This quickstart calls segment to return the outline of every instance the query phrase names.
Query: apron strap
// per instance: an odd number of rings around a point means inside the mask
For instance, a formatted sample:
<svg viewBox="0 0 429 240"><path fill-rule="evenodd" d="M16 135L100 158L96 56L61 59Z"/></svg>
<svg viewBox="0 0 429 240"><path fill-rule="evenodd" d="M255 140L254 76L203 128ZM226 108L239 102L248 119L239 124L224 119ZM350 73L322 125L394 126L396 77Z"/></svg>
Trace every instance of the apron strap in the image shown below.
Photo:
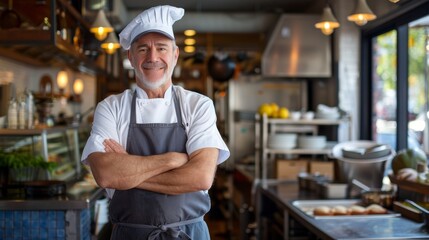
<svg viewBox="0 0 429 240"><path fill-rule="evenodd" d="M159 239L160 234L166 234L171 237L177 238L181 235L182 239L191 240L190 236L180 229L179 226L182 226L203 221L204 216L200 216L200 217L188 220L178 222L174 223L156 226L150 225L141 224L125 223L113 223L116 225L134 228L150 228L154 229L150 234L148 237L148 240L154 240Z"/></svg>
<svg viewBox="0 0 429 240"><path fill-rule="evenodd" d="M181 108L179 100L175 90L174 84L172 87L172 97L174 102L176 114L177 122L178 124L183 126L182 118L181 113Z"/></svg>

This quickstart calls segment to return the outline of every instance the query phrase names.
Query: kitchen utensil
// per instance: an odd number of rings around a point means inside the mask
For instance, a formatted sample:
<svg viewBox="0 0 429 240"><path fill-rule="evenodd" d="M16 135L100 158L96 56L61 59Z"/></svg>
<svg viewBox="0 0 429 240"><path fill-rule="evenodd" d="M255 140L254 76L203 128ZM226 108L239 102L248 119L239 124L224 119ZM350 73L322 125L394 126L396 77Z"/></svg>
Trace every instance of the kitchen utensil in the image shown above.
<svg viewBox="0 0 429 240"><path fill-rule="evenodd" d="M21 23L21 19L19 15L16 11L13 10L13 0L9 0L8 3L8 9L4 10L0 16L0 28L5 29L16 28L20 27Z"/></svg>
<svg viewBox="0 0 429 240"><path fill-rule="evenodd" d="M370 191L371 189L369 187L358 180L357 179L353 179L352 182L355 185L364 191Z"/></svg>
<svg viewBox="0 0 429 240"><path fill-rule="evenodd" d="M409 200L406 200L404 201L410 204L414 207L418 209L422 214L423 215L424 223L425 228L429 230L429 210L428 210L425 208L424 208L413 201Z"/></svg>
<svg viewBox="0 0 429 240"><path fill-rule="evenodd" d="M228 56L218 57L220 56L213 55L208 61L208 71L210 76L216 81L225 82L229 80L234 74L235 68L235 64L232 59Z"/></svg>

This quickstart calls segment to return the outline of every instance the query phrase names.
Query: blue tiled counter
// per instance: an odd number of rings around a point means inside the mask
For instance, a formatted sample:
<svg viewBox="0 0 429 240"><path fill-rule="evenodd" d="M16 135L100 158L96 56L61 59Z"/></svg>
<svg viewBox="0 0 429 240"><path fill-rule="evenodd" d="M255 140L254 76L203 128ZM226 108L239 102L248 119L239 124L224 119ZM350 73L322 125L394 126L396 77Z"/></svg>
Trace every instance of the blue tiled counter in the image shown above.
<svg viewBox="0 0 429 240"><path fill-rule="evenodd" d="M9 240L38 240L70 240L72 239L91 240L91 209L95 201L103 196L103 190L98 188L92 192L76 196L69 195L60 197L44 199L0 199L0 239Z"/></svg>

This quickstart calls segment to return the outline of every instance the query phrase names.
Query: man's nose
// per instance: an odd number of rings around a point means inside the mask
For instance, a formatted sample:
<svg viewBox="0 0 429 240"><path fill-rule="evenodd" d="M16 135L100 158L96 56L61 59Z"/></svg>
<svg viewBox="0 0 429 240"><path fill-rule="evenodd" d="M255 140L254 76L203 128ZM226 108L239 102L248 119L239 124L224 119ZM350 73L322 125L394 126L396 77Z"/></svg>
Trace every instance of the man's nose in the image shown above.
<svg viewBox="0 0 429 240"><path fill-rule="evenodd" d="M151 62L155 62L157 60L158 56L157 51L156 53L156 49L152 48L151 48L149 52L148 57Z"/></svg>

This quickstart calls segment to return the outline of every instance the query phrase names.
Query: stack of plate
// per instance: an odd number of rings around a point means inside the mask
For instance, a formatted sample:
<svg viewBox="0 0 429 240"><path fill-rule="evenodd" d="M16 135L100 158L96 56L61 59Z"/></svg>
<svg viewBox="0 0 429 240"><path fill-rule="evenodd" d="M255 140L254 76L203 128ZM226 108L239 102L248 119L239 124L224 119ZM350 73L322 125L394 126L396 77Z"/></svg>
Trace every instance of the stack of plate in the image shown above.
<svg viewBox="0 0 429 240"><path fill-rule="evenodd" d="M274 134L270 134L268 138L268 143L267 141L268 148L277 149L292 149L296 147L297 141L297 134L291 133L278 133Z"/></svg>
<svg viewBox="0 0 429 240"><path fill-rule="evenodd" d="M326 141L327 143L326 136L299 136L298 139L298 148L309 149L322 149L326 147Z"/></svg>

